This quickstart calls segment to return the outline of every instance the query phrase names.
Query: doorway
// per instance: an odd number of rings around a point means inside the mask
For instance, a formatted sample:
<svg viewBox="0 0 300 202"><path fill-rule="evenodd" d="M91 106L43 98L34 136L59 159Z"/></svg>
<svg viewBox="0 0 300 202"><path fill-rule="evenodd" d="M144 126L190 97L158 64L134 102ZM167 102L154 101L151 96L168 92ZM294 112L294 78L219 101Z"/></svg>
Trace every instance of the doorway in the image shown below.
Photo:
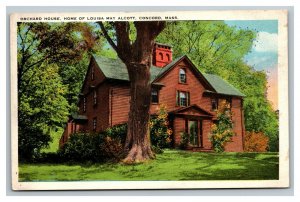
<svg viewBox="0 0 300 202"><path fill-rule="evenodd" d="M195 147L201 147L203 146L202 133L202 120L188 120L188 126L189 142L190 146Z"/></svg>

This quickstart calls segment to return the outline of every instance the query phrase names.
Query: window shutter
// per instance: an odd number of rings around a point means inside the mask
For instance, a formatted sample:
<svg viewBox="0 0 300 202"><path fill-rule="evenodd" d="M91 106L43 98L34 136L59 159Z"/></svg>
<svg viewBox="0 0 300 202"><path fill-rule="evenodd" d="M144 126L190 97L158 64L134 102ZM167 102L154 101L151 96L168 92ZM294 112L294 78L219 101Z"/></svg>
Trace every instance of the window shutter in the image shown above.
<svg viewBox="0 0 300 202"><path fill-rule="evenodd" d="M176 106L179 106L179 91L176 91Z"/></svg>

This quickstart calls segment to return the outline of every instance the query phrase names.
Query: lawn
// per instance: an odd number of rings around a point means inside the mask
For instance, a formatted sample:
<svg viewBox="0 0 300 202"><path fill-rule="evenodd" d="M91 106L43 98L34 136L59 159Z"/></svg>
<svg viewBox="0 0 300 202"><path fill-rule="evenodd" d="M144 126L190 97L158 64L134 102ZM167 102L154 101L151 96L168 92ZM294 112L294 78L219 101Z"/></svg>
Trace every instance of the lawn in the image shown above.
<svg viewBox="0 0 300 202"><path fill-rule="evenodd" d="M20 164L19 169L19 181L62 181L117 180L271 180L278 179L279 162L278 157L278 153L209 153L192 152L177 150L165 150L164 154L158 154L156 159L143 164L131 165L124 165L120 163L116 164L77 164L73 165L63 164Z"/></svg>

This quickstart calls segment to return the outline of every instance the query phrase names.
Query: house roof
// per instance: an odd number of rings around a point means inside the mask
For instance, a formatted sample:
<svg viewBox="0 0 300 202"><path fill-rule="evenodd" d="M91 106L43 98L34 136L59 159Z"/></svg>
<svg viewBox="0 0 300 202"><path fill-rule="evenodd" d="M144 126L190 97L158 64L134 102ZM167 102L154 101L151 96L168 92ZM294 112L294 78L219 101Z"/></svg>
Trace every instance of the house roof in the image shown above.
<svg viewBox="0 0 300 202"><path fill-rule="evenodd" d="M93 55L94 58L98 66L105 76L106 78L120 80L129 81L129 78L127 69L124 63L119 59L114 59L103 57ZM162 69L162 68L154 66L151 66L150 69L150 80L151 82L155 79Z"/></svg>
<svg viewBox="0 0 300 202"><path fill-rule="evenodd" d="M129 81L129 78L127 69L124 63L119 59L115 59L109 58L93 55L94 58L98 66L105 76L106 78L111 79L121 80L125 81ZM216 75L210 74L205 74L199 73L202 74L208 83L209 84L215 89L216 93L220 94L236 96L246 96L230 84L222 79L222 78ZM156 80L162 76L172 68L176 64L184 58L188 57L184 55L175 59L170 63L164 67L163 68L159 67L153 66L150 67L150 81L151 83ZM200 72L198 69L196 71Z"/></svg>
<svg viewBox="0 0 300 202"><path fill-rule="evenodd" d="M71 114L71 118L75 120L87 120L87 116L83 115L80 115L76 113L72 113L74 114Z"/></svg>
<svg viewBox="0 0 300 202"><path fill-rule="evenodd" d="M233 86L224 80L220 77L216 75L210 74L204 74L203 72L203 75L213 87L216 91L217 93L222 94L235 96L239 96L243 97L246 96L237 89Z"/></svg>

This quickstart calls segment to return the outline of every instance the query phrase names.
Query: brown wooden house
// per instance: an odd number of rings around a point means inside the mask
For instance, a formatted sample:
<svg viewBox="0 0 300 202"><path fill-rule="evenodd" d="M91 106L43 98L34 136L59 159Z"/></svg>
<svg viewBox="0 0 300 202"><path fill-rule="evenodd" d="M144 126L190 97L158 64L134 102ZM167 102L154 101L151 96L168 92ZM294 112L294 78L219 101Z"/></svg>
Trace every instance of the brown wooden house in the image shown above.
<svg viewBox="0 0 300 202"><path fill-rule="evenodd" d="M190 135L190 145L196 150L202 151L212 149L211 143L209 139L212 124L216 119L216 111L219 103L223 100L228 101L233 115L234 131L235 135L230 143L227 144L225 150L238 152L243 150L243 138L245 134L243 112L243 94L231 85L218 76L214 75L201 73L186 55L177 58L172 61L172 50L170 46L163 44L156 43L153 52L153 65L150 70L152 87L150 114L157 114L160 104L164 104L169 112L169 122L173 132L173 139L174 147L179 146L181 135L184 131ZM96 132L103 131L108 128L128 121L129 103L130 100L129 91L130 82L125 64L120 60L94 56L91 59L81 92L78 106L79 110L78 115L72 116L68 122L60 141L60 145L64 144L72 133L81 131L92 132Z"/></svg>

